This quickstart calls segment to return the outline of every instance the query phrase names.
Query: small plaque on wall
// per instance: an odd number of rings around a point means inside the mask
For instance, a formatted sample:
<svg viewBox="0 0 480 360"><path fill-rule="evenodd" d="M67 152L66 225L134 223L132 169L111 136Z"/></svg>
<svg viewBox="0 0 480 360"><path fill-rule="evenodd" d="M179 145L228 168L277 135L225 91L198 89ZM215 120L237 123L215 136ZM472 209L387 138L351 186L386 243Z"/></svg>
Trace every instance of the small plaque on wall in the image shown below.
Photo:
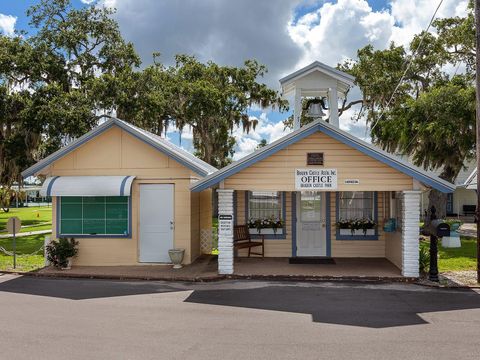
<svg viewBox="0 0 480 360"><path fill-rule="evenodd" d="M324 165L324 154L322 153L307 153L307 165Z"/></svg>

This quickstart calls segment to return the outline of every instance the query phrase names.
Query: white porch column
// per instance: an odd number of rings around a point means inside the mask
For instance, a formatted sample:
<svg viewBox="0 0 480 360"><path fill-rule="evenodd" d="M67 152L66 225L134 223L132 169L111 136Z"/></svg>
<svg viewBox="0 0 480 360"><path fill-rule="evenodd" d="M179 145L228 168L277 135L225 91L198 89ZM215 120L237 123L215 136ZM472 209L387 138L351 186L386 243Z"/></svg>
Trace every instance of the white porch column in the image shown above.
<svg viewBox="0 0 480 360"><path fill-rule="evenodd" d="M218 197L218 213L219 217L218 240L218 270L219 274L233 274L234 267L233 258L234 253L233 250L233 219L234 211L233 190L227 189L217 189ZM221 223L229 220L221 220L222 216L231 219L230 231L222 229Z"/></svg>
<svg viewBox="0 0 480 360"><path fill-rule="evenodd" d="M297 130L301 127L301 123L302 105L301 89L297 88L295 88L294 97L294 114L293 112L294 119L293 130Z"/></svg>
<svg viewBox="0 0 480 360"><path fill-rule="evenodd" d="M338 98L337 89L336 87L334 88L330 88L328 92L329 111L329 123L334 126L339 127L338 105Z"/></svg>
<svg viewBox="0 0 480 360"><path fill-rule="evenodd" d="M408 277L419 277L419 239L420 233L419 229L420 211L420 201L421 191L402 191L402 228L402 275Z"/></svg>

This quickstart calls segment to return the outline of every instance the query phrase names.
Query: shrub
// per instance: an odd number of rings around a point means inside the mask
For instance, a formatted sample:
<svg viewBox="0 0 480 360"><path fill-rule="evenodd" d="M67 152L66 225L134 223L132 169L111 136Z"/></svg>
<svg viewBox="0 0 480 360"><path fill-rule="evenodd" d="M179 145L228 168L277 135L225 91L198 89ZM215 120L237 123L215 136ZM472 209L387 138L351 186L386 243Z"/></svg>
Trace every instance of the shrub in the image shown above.
<svg viewBox="0 0 480 360"><path fill-rule="evenodd" d="M430 255L429 248L426 246L421 246L419 250L419 271L421 274L425 274L429 271L430 259Z"/></svg>
<svg viewBox="0 0 480 360"><path fill-rule="evenodd" d="M55 240L49 243L46 248L47 254L47 258L54 267L59 268L64 268L68 266L68 259L77 255L78 251L77 247L79 243L73 239L62 238L55 241Z"/></svg>

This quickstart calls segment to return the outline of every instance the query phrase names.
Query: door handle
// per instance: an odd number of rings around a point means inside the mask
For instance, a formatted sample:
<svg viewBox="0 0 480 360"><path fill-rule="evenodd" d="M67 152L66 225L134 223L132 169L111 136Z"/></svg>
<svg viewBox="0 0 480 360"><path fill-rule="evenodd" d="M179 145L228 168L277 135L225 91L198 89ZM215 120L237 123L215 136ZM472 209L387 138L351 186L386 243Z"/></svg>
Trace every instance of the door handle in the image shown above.
<svg viewBox="0 0 480 360"><path fill-rule="evenodd" d="M175 226L174 221L170 221L170 229L173 230L174 230Z"/></svg>

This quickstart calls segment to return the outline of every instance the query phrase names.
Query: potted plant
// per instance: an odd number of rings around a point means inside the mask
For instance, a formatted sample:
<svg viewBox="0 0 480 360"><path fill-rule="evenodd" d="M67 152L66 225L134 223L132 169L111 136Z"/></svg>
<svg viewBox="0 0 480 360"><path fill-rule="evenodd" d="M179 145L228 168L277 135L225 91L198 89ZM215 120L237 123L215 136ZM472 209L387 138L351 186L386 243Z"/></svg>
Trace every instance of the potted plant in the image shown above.
<svg viewBox="0 0 480 360"><path fill-rule="evenodd" d="M248 221L248 225L251 235L256 233L261 234L271 234L276 235L280 230L283 235L283 228L284 224L282 219L273 217L265 218L250 218Z"/></svg>
<svg viewBox="0 0 480 360"><path fill-rule="evenodd" d="M72 259L77 255L78 251L78 241L72 238L69 239L65 238L60 238L59 240L55 240L51 242L46 246L47 256L47 260L55 267L61 269L70 269L72 264Z"/></svg>
<svg viewBox="0 0 480 360"><path fill-rule="evenodd" d="M168 251L172 264L173 262L173 267L174 269L178 269L182 268L182 262L184 257L185 249L171 249Z"/></svg>
<svg viewBox="0 0 480 360"><path fill-rule="evenodd" d="M338 228L341 235L349 235L354 236L363 234L363 236L372 235L374 234L374 230L377 225L373 220L366 218L358 218L356 219L349 219L351 220L340 219L336 224Z"/></svg>

